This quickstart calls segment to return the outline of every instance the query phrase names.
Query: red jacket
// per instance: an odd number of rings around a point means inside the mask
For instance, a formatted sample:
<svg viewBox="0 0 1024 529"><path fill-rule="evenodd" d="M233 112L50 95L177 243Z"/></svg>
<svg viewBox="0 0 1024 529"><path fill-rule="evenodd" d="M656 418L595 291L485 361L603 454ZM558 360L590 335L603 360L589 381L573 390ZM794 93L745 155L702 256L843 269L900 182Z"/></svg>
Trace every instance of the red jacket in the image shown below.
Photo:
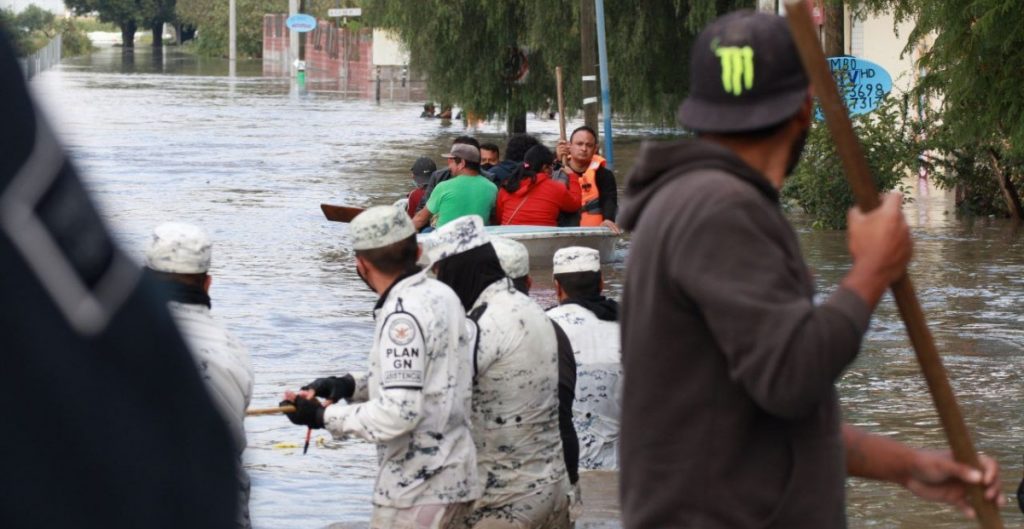
<svg viewBox="0 0 1024 529"><path fill-rule="evenodd" d="M501 225L522 225L557 226L557 217L560 212L577 212L580 208L582 192L577 175L571 175L568 187L561 183L551 180L547 173L538 173L535 182L526 177L521 181L520 188L513 194L503 188L499 189L496 205L496 216Z"/></svg>

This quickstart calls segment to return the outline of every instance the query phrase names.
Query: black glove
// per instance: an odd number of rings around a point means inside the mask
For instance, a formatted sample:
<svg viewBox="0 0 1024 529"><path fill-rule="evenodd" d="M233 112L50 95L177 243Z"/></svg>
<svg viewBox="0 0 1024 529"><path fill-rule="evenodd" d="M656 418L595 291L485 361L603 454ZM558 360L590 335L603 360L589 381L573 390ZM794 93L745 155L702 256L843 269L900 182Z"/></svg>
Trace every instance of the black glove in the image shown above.
<svg viewBox="0 0 1024 529"><path fill-rule="evenodd" d="M316 396L322 398L337 402L350 399L354 393L355 389L355 380L349 373L339 377L334 377L318 378L308 385L302 387L303 390L313 390Z"/></svg>
<svg viewBox="0 0 1024 529"><path fill-rule="evenodd" d="M296 396L295 401L289 401L285 400L280 402L278 406L294 406L297 410L292 413L285 413L289 420L294 424L317 429L324 427L324 412L325 408L315 399L311 400Z"/></svg>

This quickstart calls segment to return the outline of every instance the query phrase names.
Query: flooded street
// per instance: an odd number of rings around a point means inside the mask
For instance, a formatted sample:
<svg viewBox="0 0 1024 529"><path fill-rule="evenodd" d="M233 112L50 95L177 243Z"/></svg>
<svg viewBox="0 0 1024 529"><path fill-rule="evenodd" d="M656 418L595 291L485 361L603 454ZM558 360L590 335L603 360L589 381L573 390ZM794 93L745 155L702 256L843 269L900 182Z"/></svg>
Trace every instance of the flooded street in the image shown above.
<svg viewBox="0 0 1024 529"><path fill-rule="evenodd" d="M464 133L504 146L503 123L491 122L477 129L418 118L423 101L376 103L323 91L300 94L284 79L262 78L260 62L238 64L238 77L228 77L226 61L199 59L168 49L158 62L145 46L125 65L118 49L105 49L87 58L74 59L33 79L31 87L68 148L118 242L138 260L154 226L170 219L203 225L214 239L212 310L250 349L256 375L253 407L275 406L283 390L296 388L318 376L363 369L373 327L371 309L376 299L356 275L344 225L325 221L317 205L322 202L363 206L393 202L410 191L409 167L418 156L427 155L439 163L453 138ZM1003 466L1004 492L1011 494L1020 480L1024 406L1024 237L1005 220L957 220L947 195L933 189L905 207L916 241L912 277L977 447L997 458ZM307 456L301 453L305 431L279 416L247 418L249 445L244 461L253 479L252 516L257 529L318 528L332 523L368 520L376 461L374 447L361 441L334 442L321 430ZM894 303L887 295L874 320L863 352L839 384L846 417L852 423L918 446L941 448L945 441ZM920 501L896 486L851 480L848 499L851 527L955 528L972 526L950 509ZM798 217L793 219L823 295L841 278L849 264L843 232L810 230ZM643 135L626 131L616 143L616 173L621 187ZM558 121L530 118L527 128L551 146L557 139ZM549 271L535 271L535 296L546 306L554 302ZM615 297L621 293L623 261L608 266L606 281ZM1002 511L1007 527L1021 526L1021 513L1010 505Z"/></svg>

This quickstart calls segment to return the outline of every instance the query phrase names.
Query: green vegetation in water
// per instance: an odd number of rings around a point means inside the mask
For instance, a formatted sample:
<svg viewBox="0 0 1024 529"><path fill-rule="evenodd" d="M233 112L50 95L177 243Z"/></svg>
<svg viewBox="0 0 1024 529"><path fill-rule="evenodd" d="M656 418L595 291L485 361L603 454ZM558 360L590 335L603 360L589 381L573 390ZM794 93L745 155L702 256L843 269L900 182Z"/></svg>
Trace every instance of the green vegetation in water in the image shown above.
<svg viewBox="0 0 1024 529"><path fill-rule="evenodd" d="M796 203L812 220L813 227L827 229L845 229L847 210L854 205L854 199L832 136L824 122L815 121L810 130L802 158L792 175L787 179L782 191L783 199L788 203ZM917 165L919 150L915 137L913 124L906 120L901 105L902 98L891 95L872 113L851 117L877 188L881 191L897 190L906 193L901 182Z"/></svg>
<svg viewBox="0 0 1024 529"><path fill-rule="evenodd" d="M62 56L69 57L90 53L93 47L84 30L77 19L58 18L52 13L32 4L19 13L6 9L0 11L0 26L10 37L18 56L22 57L30 55L43 48L59 34L62 34Z"/></svg>

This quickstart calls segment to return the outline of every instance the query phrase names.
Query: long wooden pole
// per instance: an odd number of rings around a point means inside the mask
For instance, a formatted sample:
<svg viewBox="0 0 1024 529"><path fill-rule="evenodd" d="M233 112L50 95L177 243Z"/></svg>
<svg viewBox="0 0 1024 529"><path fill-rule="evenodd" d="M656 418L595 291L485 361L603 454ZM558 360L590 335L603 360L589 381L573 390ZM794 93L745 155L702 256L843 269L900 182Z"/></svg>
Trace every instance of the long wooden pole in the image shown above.
<svg viewBox="0 0 1024 529"><path fill-rule="evenodd" d="M564 141L567 139L566 134L566 122L564 96L563 86L562 67L557 65L556 70L556 81L557 99L559 122L559 140ZM567 156L561 161L564 166L568 165L568 158Z"/></svg>
<svg viewBox="0 0 1024 529"><path fill-rule="evenodd" d="M863 211L873 210L881 203L864 155L856 136L813 27L809 11L803 0L785 0L787 19L802 61L807 72L842 161L849 182L859 206ZM979 461L927 323L909 276L905 275L890 286L939 415L940 420L956 460L980 469ZM995 504L985 500L983 486L973 485L968 488L969 499L981 526L986 529L1002 529L1003 524Z"/></svg>
<svg viewBox="0 0 1024 529"><path fill-rule="evenodd" d="M290 406L285 406L270 408L251 408L246 411L246 416L259 416L292 413L296 411L296 407L288 405Z"/></svg>

